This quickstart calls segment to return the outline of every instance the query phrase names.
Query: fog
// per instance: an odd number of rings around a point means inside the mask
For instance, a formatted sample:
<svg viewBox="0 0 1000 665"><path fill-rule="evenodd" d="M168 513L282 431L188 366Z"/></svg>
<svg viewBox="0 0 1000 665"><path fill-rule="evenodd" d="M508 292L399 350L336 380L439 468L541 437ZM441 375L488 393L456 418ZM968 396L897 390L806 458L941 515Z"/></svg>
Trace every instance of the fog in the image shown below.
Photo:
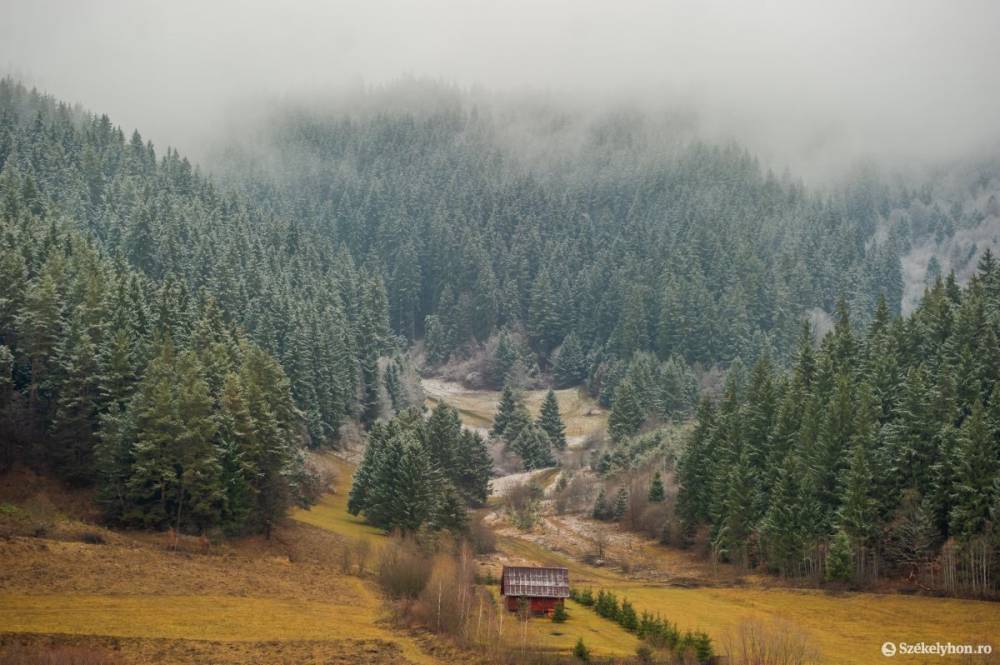
<svg viewBox="0 0 1000 665"><path fill-rule="evenodd" d="M541 95L591 106L627 103L651 109L691 112L707 139L739 139L776 168L787 166L807 177L835 173L861 159L909 165L990 152L1000 146L1000 39L1000 4L988 0L940 1L794 1L753 3L562 0L421 0L260 2L256 0L141 2L134 0L3 0L0 18L0 69L61 98L107 114L128 130L135 126L159 145L169 143L198 158L210 138L261 103L318 96L327 97L409 76L424 77L469 90Z"/></svg>

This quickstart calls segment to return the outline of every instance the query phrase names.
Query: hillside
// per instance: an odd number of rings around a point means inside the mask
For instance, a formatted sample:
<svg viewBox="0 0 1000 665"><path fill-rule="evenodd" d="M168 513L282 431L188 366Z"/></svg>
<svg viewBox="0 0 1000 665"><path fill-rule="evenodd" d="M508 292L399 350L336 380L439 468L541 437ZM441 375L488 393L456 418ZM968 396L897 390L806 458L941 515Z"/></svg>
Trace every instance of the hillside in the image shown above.
<svg viewBox="0 0 1000 665"><path fill-rule="evenodd" d="M3 530L0 564L0 653L14 645L77 645L118 654L129 664L226 662L231 663L296 663L318 661L326 663L437 663L440 646L429 646L403 629L393 629L373 583L342 573L339 564L345 540L295 520L275 530L272 539L252 538L215 543L183 536L175 544L169 535L110 531L64 513L74 500L57 486L25 471L5 478L4 496L0 496L0 526Z"/></svg>

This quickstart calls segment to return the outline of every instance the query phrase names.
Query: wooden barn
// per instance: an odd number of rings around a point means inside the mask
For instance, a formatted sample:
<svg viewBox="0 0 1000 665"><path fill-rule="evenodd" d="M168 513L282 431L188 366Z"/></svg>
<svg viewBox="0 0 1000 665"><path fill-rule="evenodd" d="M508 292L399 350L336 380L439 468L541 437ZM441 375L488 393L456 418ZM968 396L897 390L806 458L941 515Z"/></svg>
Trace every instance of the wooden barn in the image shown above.
<svg viewBox="0 0 1000 665"><path fill-rule="evenodd" d="M509 611L517 611L522 603L526 603L531 613L542 615L551 614L557 606L561 606L569 595L570 588L567 568L557 567L529 567L503 566L500 582L501 595L506 599L506 606Z"/></svg>

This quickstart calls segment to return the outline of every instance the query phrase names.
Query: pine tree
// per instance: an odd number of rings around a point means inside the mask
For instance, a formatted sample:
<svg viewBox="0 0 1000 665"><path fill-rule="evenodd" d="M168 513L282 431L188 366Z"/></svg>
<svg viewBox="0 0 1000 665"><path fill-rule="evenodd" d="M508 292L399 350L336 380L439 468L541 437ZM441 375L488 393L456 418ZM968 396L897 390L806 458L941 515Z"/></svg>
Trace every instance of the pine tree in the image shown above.
<svg viewBox="0 0 1000 665"><path fill-rule="evenodd" d="M719 512L714 521L718 528L712 544L721 556L725 559L745 567L749 565L748 539L754 527L754 505L756 505L754 471L749 462L748 452L744 448L738 454L728 472Z"/></svg>
<svg viewBox="0 0 1000 665"><path fill-rule="evenodd" d="M696 423L692 432L677 464L678 483L677 510L688 531L692 531L698 525L707 524L709 520L710 492L713 472L712 463L711 437L715 427L715 409L711 400L705 398L700 402L696 415Z"/></svg>
<svg viewBox="0 0 1000 665"><path fill-rule="evenodd" d="M648 496L648 500L652 503L661 503L666 499L665 490L660 471L656 471L650 485Z"/></svg>
<svg viewBox="0 0 1000 665"><path fill-rule="evenodd" d="M493 470L493 465L485 439L477 432L463 429L458 449L457 459L459 471L457 482L457 488L465 497L470 504L477 506L485 505L490 492L490 481Z"/></svg>
<svg viewBox="0 0 1000 665"><path fill-rule="evenodd" d="M982 404L977 401L973 406L972 412L960 428L955 455L955 502L951 512L950 525L951 532L962 540L967 541L984 532L993 502L993 488L1000 466L995 440L988 429Z"/></svg>
<svg viewBox="0 0 1000 665"><path fill-rule="evenodd" d="M857 430L853 438L846 475L843 484L842 498L836 521L841 531L849 537L858 565L859 574L866 574L867 554L879 525L878 505L873 494L876 489L872 467L871 451L876 443L875 429L877 425L875 398L867 385L860 388L860 403L857 410Z"/></svg>
<svg viewBox="0 0 1000 665"><path fill-rule="evenodd" d="M494 418L493 426L489 434L493 437L501 437L505 435L507 427L516 409L518 403L514 395L513 391L509 386L505 386L498 404L496 416Z"/></svg>
<svg viewBox="0 0 1000 665"><path fill-rule="evenodd" d="M558 403L554 391L549 390L541 408L540 416L537 422L538 426L548 435L551 445L557 450L564 450L566 446L565 427L560 415Z"/></svg>
<svg viewBox="0 0 1000 665"><path fill-rule="evenodd" d="M558 388L565 388L577 385L584 381L587 375L587 358L582 344L575 332L571 332L564 340L557 353L553 366L553 377Z"/></svg>
<svg viewBox="0 0 1000 665"><path fill-rule="evenodd" d="M613 440L618 442L637 433L645 419L645 414L642 408L641 399L632 383L629 379L625 379L615 390L615 395L608 423L609 432Z"/></svg>
<svg viewBox="0 0 1000 665"><path fill-rule="evenodd" d="M605 520L610 519L612 512L611 506L609 506L606 491L602 486L596 498L592 513L592 518L600 520Z"/></svg>
<svg viewBox="0 0 1000 665"><path fill-rule="evenodd" d="M100 374L95 346L78 317L75 317L57 350L57 366L54 371L59 387L56 395L52 429L54 449L50 455L54 465L61 475L71 481L86 482L93 480L93 448L95 443L99 400L98 382Z"/></svg>
<svg viewBox="0 0 1000 665"><path fill-rule="evenodd" d="M628 502L629 498L627 489L623 487L618 490L616 495L612 510L612 519L619 521L623 519L628 510L629 504Z"/></svg>
<svg viewBox="0 0 1000 665"><path fill-rule="evenodd" d="M551 443L545 431L530 421L520 429L520 433L511 441L511 448L521 459L526 470L542 468L553 466L555 462L551 452Z"/></svg>
<svg viewBox="0 0 1000 665"><path fill-rule="evenodd" d="M847 534L839 530L834 537L826 557L826 575L828 580L844 582L851 580L853 568L850 539Z"/></svg>
<svg viewBox="0 0 1000 665"><path fill-rule="evenodd" d="M462 431L458 411L441 401L433 410L430 417L427 421L425 439L431 462L437 468L448 478L454 481L458 479L459 471L457 457Z"/></svg>
<svg viewBox="0 0 1000 665"><path fill-rule="evenodd" d="M760 529L769 558L783 576L798 575L805 551L805 532L801 505L802 495L800 484L804 474L799 461L794 455L788 455L776 477L770 496L768 509L762 520Z"/></svg>

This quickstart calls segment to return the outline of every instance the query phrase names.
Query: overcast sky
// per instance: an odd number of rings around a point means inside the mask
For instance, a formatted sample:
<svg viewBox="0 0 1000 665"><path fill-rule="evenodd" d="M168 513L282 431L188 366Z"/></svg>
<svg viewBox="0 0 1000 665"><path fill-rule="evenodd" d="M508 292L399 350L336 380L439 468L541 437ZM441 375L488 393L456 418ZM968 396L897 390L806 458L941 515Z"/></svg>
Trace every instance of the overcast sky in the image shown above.
<svg viewBox="0 0 1000 665"><path fill-rule="evenodd" d="M609 99L632 98L696 108L713 131L738 137L769 159L792 161L829 159L828 153L900 160L946 158L997 147L1000 131L1000 5L996 0L905 0L745 2L593 0L325 0L266 2L255 0L0 0L0 68L57 96L109 114L129 131L134 126L159 144L172 143L195 155L206 133L228 119L239 100L328 92L345 85L374 84L412 75L500 91L531 89Z"/></svg>

